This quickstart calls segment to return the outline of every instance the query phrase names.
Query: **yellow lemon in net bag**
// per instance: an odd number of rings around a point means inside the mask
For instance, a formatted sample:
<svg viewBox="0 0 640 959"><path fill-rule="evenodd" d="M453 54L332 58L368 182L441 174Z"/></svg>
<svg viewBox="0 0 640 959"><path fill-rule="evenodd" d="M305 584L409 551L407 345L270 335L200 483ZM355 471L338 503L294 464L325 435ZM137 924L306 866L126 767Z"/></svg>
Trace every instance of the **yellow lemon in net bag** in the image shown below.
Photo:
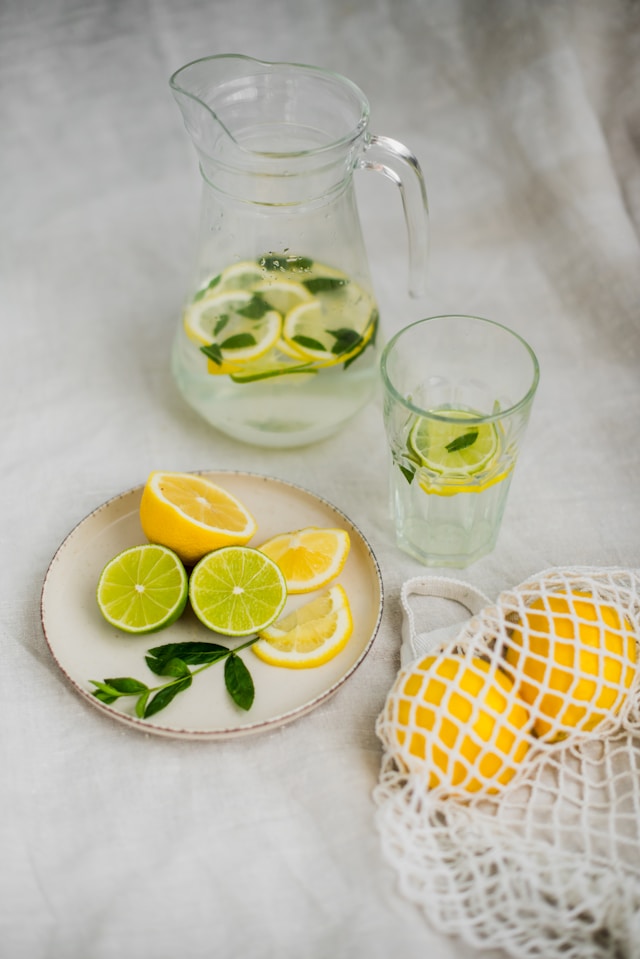
<svg viewBox="0 0 640 959"><path fill-rule="evenodd" d="M411 772L428 773L428 788L442 786L473 793L483 790L492 794L512 778L528 750L527 729L531 722L526 705L517 697L512 681L505 672L478 656L466 657L445 653L424 658L401 673L387 701L386 736L397 762Z"/></svg>
<svg viewBox="0 0 640 959"><path fill-rule="evenodd" d="M520 695L531 707L534 733L549 743L563 739L574 730L590 731L609 715L615 715L623 704L636 672L636 643L630 623L615 607L586 592L576 591L560 591L545 598L540 596L529 604L524 614L513 627L505 656Z"/></svg>

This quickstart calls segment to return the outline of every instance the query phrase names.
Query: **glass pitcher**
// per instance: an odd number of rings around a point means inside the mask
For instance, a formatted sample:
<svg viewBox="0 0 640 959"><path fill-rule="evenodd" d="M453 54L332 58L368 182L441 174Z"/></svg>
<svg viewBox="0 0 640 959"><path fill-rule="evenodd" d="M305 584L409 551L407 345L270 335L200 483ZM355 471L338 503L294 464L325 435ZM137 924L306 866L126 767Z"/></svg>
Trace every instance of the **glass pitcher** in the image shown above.
<svg viewBox="0 0 640 959"><path fill-rule="evenodd" d="M196 149L204 182L199 244L195 274L174 343L171 370L183 396L211 425L240 441L268 447L293 447L321 439L340 429L366 404L375 388L380 350L379 321L355 199L352 171L369 168L390 177L400 188L409 239L409 290L414 296L422 293L427 257L427 199L419 163L410 151L396 141L368 134L369 103L363 94L350 80L318 68L282 62L270 63L239 55L220 55L200 59L180 68L169 81Z"/></svg>

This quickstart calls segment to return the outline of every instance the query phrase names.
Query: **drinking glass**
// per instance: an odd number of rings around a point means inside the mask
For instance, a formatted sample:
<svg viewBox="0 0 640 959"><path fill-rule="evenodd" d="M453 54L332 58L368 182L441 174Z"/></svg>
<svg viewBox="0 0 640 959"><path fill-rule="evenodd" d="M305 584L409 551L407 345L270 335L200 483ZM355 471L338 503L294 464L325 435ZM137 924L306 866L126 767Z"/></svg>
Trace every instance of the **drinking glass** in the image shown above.
<svg viewBox="0 0 640 959"><path fill-rule="evenodd" d="M420 319L395 334L385 347L380 360L384 393L384 423L391 454L390 496L398 546L425 565L463 568L495 548L508 492L539 379L539 364L533 351L522 337L497 322L476 316L448 315Z"/></svg>

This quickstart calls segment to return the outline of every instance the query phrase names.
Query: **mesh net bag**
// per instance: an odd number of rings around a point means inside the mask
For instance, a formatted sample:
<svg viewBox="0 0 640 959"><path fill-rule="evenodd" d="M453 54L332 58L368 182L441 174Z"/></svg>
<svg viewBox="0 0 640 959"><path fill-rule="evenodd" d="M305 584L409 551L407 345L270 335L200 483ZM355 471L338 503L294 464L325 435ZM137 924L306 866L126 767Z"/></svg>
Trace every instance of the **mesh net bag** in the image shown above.
<svg viewBox="0 0 640 959"><path fill-rule="evenodd" d="M403 663L375 727L385 749L380 776L374 795L384 855L397 871L401 892L422 908L433 926L479 947L500 947L514 957L589 959L640 957L640 584L639 573L620 569L573 568L548 570L499 596L495 605L463 583L435 577L409 581L403 589ZM411 603L415 592L454 598L474 614L463 624L417 635Z"/></svg>

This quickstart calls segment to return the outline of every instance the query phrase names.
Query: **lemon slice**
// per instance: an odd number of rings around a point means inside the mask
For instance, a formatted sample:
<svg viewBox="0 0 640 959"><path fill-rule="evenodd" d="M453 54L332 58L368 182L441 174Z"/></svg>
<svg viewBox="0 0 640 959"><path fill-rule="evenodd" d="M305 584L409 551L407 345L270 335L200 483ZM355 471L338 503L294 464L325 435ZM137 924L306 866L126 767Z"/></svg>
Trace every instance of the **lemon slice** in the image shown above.
<svg viewBox="0 0 640 959"><path fill-rule="evenodd" d="M335 585L260 632L260 639L251 647L258 657L269 664L289 668L307 668L319 666L334 658L346 645L353 631L353 622L348 597L342 586Z"/></svg>
<svg viewBox="0 0 640 959"><path fill-rule="evenodd" d="M487 468L497 453L499 444L495 424L477 421L479 414L464 410L443 409L434 411L434 417L417 417L409 435L408 446L422 464L433 472L444 475L461 474L472 476Z"/></svg>
<svg viewBox="0 0 640 959"><path fill-rule="evenodd" d="M294 594L310 592L327 584L341 572L346 562L350 548L350 537L346 530L338 528L328 528L308 527L295 531L281 534L262 544L259 548L279 565L285 577L288 592Z"/></svg>
<svg viewBox="0 0 640 959"><path fill-rule="evenodd" d="M367 314L368 327L363 323L358 323L354 326L347 325L347 318L340 315L336 309L329 309L320 301L313 299L292 309L284 320L282 338L292 352L303 358L319 361L326 366L345 362L359 354L372 338L376 325L373 310ZM353 316L348 316L349 324L353 321Z"/></svg>
<svg viewBox="0 0 640 959"><path fill-rule="evenodd" d="M185 609L188 593L188 583L186 571L178 556L171 550L161 545L147 544L124 550L107 563L101 573L97 588L97 602L102 614L110 624L125 632L139 634L157 631L175 622Z"/></svg>
<svg viewBox="0 0 640 959"><path fill-rule="evenodd" d="M243 291L254 290L257 284L264 280L265 276L265 272L256 261L244 261L231 265L225 268L220 275L216 289L221 292L230 290L233 291Z"/></svg>
<svg viewBox="0 0 640 959"><path fill-rule="evenodd" d="M228 546L214 551L202 558L192 572L189 585L189 597L193 610L200 621L210 629L227 636L244 636L258 632L272 623L283 609L287 595L286 585L282 573L275 563L258 550L244 546Z"/></svg>
<svg viewBox="0 0 640 959"><path fill-rule="evenodd" d="M202 347L206 347L206 353L209 359L209 373L225 373L265 355L279 339L282 325L280 314L272 309L258 296L248 291L236 290L216 293L192 303L184 313L184 327L190 339Z"/></svg>
<svg viewBox="0 0 640 959"><path fill-rule="evenodd" d="M301 283L275 278L258 283L252 290L261 296L266 301L270 308L279 312L283 317L295 307L304 302L308 302L313 299L312 294Z"/></svg>
<svg viewBox="0 0 640 959"><path fill-rule="evenodd" d="M399 674L386 704L383 733L401 767L413 772L428 775L429 788L441 787L454 788L472 793L484 790L492 794L512 778L528 751L527 731L530 724L529 710L515 695L513 681L506 673L478 657L465 658L444 652L439 655L426 657L412 664Z"/></svg>
<svg viewBox="0 0 640 959"><path fill-rule="evenodd" d="M256 521L241 502L225 490L205 478L193 474L155 471L151 473L143 490L139 512L142 529L148 539L173 549L185 564L192 565L207 553L222 546L247 543L257 530Z"/></svg>

